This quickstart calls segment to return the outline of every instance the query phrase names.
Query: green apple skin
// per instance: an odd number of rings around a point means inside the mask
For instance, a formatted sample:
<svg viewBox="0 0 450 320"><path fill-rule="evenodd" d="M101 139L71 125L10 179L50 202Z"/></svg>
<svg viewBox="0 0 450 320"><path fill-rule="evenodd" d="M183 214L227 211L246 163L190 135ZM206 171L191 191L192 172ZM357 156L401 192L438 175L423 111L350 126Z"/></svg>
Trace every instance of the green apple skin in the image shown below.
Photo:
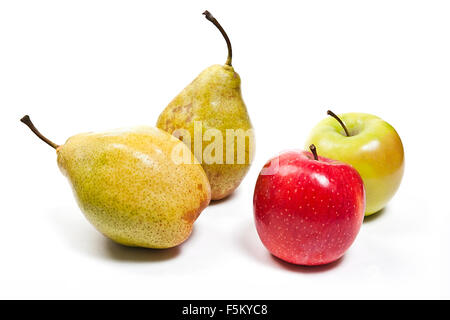
<svg viewBox="0 0 450 320"><path fill-rule="evenodd" d="M311 133L307 141L306 150L311 144L315 145L320 156L345 162L353 166L359 173L363 180L366 193L366 216L380 211L395 194L401 182L404 170L404 151L402 142L396 130L389 124L377 116L363 113L345 113L337 116L345 123L350 135L346 136L345 131L336 119L329 117L318 123Z"/></svg>

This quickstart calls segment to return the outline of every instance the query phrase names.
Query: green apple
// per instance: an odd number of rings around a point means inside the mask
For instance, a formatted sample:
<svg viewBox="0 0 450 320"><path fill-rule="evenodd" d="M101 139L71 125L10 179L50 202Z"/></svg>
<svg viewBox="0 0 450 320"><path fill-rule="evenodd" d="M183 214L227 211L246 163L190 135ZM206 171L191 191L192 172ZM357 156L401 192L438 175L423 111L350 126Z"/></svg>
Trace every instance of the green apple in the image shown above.
<svg viewBox="0 0 450 320"><path fill-rule="evenodd" d="M366 205L365 216L370 215L381 210L394 195L400 184L404 170L404 151L401 139L395 129L389 124L376 116L363 113L346 113L338 116L328 110L329 117L318 123L311 133L306 143L307 149L312 143L320 150L321 156L345 162L353 166L359 173L363 180L366 193Z"/></svg>

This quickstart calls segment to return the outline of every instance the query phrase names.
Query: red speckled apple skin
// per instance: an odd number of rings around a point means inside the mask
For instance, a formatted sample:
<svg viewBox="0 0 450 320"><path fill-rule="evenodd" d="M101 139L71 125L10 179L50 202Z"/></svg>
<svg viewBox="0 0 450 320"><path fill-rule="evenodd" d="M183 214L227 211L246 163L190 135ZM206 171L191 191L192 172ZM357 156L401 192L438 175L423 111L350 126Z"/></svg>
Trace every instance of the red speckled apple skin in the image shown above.
<svg viewBox="0 0 450 320"><path fill-rule="evenodd" d="M283 153L266 163L256 182L253 203L256 228L260 238L266 248L275 256L290 263L309 266L327 264L340 258L352 244L358 233L364 218L365 204L365 194L362 180L357 171L349 165L333 160L321 157L316 161L310 152L294 150ZM273 169L273 174L261 174L270 167Z"/></svg>

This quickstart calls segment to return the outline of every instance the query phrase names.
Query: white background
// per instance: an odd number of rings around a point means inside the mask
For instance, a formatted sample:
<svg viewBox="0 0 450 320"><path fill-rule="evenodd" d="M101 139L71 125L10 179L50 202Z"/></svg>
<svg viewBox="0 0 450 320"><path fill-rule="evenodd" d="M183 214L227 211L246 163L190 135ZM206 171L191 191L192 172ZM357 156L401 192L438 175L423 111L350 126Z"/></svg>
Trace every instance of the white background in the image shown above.
<svg viewBox="0 0 450 320"><path fill-rule="evenodd" d="M0 5L0 113L2 146L0 170L0 298L236 298L300 299L310 298L450 298L449 174L450 66L450 4L446 1L158 1L56 1L2 1ZM226 45L219 32L200 14L206 9L210 10L228 32L234 48L233 65L242 78L242 91L256 131L257 144L256 159L247 177L233 196L205 209L197 221L191 238L180 247L162 251L121 247L103 237L87 222L76 205L68 184L57 168L55 152L36 138L18 119L25 114L30 114L38 129L60 145L72 134L144 124L154 125L159 114L171 99L202 70L212 64L226 62ZM403 138L406 154L405 176L398 193L382 213L366 220L355 242L343 259L329 266L310 268L293 266L272 258L262 245L255 231L252 213L253 188L259 171L266 160L283 150L302 147L311 128L324 117L327 107L338 113L356 111L376 114L392 124Z"/></svg>

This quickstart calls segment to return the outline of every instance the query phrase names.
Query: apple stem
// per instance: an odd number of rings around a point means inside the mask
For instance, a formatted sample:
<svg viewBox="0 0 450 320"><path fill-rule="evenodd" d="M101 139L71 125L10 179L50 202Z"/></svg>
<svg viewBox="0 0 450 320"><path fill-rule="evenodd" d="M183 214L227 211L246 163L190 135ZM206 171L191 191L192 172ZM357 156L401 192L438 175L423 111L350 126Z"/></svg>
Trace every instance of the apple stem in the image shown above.
<svg viewBox="0 0 450 320"><path fill-rule="evenodd" d="M319 160L317 152L317 150L314 144L311 144L309 147L310 150L314 157L314 160L317 160L315 161Z"/></svg>
<svg viewBox="0 0 450 320"><path fill-rule="evenodd" d="M223 36L227 44L228 52L228 56L225 64L231 66L232 58L232 50L231 43L226 33L222 27L219 23L213 16L210 12L206 10L206 11L203 12L203 15L205 15L206 19L213 23L219 30Z"/></svg>
<svg viewBox="0 0 450 320"><path fill-rule="evenodd" d="M27 115L26 115L20 119L20 121L27 125L33 133L37 136L43 141L52 147L52 148L56 149L60 146L48 139L39 132L32 122L29 116Z"/></svg>
<svg viewBox="0 0 450 320"><path fill-rule="evenodd" d="M333 112L330 110L328 110L327 112L327 116L328 115L336 119L343 128L345 132L347 137L351 136L350 135L345 125L341 119Z"/></svg>

